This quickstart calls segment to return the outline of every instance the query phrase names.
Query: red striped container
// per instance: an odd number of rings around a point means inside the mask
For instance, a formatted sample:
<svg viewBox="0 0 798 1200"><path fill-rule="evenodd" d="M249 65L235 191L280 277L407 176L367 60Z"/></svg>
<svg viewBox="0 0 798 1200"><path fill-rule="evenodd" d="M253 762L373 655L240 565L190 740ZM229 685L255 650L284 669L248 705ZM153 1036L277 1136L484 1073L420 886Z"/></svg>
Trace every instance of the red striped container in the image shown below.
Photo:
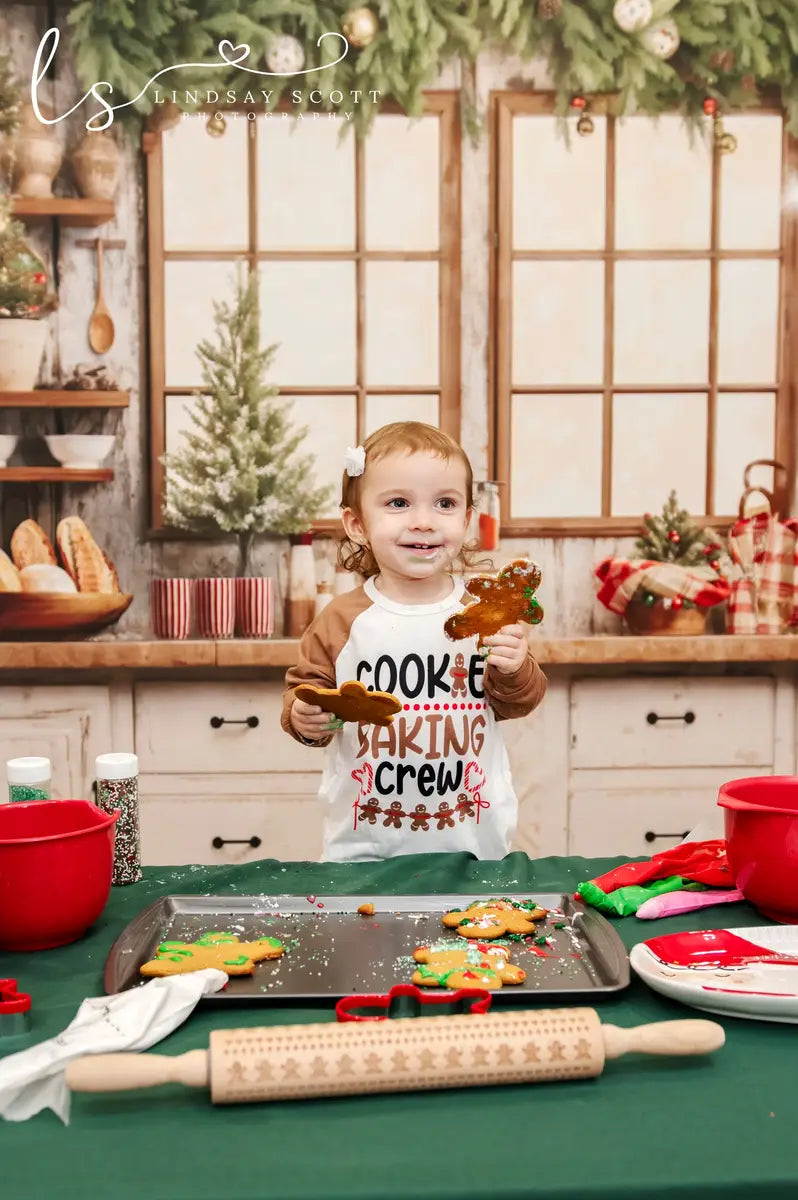
<svg viewBox="0 0 798 1200"><path fill-rule="evenodd" d="M235 618L235 581L231 578L203 578L195 581L195 601L198 632L201 637L217 639L233 637Z"/></svg>
<svg viewBox="0 0 798 1200"><path fill-rule="evenodd" d="M155 637L161 639L186 639L190 634L192 618L193 580L185 578L151 580L150 589L150 603L152 624Z"/></svg>
<svg viewBox="0 0 798 1200"><path fill-rule="evenodd" d="M235 578L235 622L237 635L246 638L264 638L272 635L274 623L274 580L269 577L250 578L246 577Z"/></svg>

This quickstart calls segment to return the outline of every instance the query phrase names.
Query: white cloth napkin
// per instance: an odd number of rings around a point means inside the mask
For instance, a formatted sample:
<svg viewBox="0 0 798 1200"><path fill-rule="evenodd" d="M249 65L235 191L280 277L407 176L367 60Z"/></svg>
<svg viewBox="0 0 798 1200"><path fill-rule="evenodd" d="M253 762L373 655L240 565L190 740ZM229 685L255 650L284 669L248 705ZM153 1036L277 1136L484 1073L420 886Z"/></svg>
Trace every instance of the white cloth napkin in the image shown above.
<svg viewBox="0 0 798 1200"><path fill-rule="evenodd" d="M71 1024L59 1036L0 1060L0 1116L9 1121L23 1121L49 1106L65 1124L69 1123L70 1093L65 1080L65 1068L72 1060L88 1054L145 1050L163 1039L189 1016L200 999L221 989L229 977L221 970L208 968L193 973L153 979L143 986L112 995L85 999Z"/></svg>

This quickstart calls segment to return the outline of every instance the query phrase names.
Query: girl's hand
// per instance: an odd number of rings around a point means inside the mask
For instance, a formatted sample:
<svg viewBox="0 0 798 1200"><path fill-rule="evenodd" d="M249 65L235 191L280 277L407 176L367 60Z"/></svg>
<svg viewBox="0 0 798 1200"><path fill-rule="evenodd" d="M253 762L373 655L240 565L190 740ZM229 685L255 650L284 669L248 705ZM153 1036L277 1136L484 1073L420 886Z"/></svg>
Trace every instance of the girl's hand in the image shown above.
<svg viewBox="0 0 798 1200"><path fill-rule="evenodd" d="M488 648L486 663L502 673L511 674L519 670L525 661L528 653L528 645L523 625L517 624L503 626L496 634L483 638L483 646Z"/></svg>
<svg viewBox="0 0 798 1200"><path fill-rule="evenodd" d="M309 740L320 740L326 737L328 733L341 727L344 722L339 722L333 714L325 711L319 705L312 705L295 698L289 716L290 723L297 733Z"/></svg>

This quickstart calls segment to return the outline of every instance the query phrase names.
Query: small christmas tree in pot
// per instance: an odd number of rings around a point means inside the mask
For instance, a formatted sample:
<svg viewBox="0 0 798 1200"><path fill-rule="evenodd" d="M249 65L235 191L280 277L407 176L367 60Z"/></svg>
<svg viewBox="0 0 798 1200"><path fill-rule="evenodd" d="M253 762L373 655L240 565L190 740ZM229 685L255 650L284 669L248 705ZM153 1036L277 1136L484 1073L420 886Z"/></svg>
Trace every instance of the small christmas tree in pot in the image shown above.
<svg viewBox="0 0 798 1200"><path fill-rule="evenodd" d="M238 632L250 637L270 633L273 605L272 580L252 579L251 552L257 534L288 535L306 530L331 499L332 488L315 486L313 455L296 455L308 429L291 424L291 405L280 398L278 388L265 380L278 346L260 350L258 280L252 273L245 284L238 273L233 303L213 302L216 343L204 339L198 347L204 385L189 416L194 427L186 433L183 446L161 458L166 472L165 518L170 525L206 534L233 533L238 543L236 606L239 611Z"/></svg>
<svg viewBox="0 0 798 1200"><path fill-rule="evenodd" d="M43 261L32 251L25 240L23 223L13 218L11 197L0 194L0 391L31 391L36 383L49 325L45 318L58 305L55 295L48 291L47 275Z"/></svg>
<svg viewBox="0 0 798 1200"><path fill-rule="evenodd" d="M602 581L597 598L610 610L623 615L631 632L639 635L664 634L687 636L702 634L705 630L709 608L727 599L731 589L725 575L726 554L711 530L699 528L686 510L680 507L674 490L659 515L645 514L643 535L636 542L637 555L628 559L608 558L596 568L596 575Z"/></svg>

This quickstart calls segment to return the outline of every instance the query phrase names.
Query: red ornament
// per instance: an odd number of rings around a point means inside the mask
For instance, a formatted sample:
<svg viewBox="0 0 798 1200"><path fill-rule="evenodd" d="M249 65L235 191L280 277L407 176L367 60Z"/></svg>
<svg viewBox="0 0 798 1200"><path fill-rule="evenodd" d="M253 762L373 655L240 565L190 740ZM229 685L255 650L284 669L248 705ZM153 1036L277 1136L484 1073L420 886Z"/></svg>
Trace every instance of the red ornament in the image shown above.
<svg viewBox="0 0 798 1200"><path fill-rule="evenodd" d="M710 565L715 571L719 570L720 564L719 560L716 559L711 561Z"/></svg>
<svg viewBox="0 0 798 1200"><path fill-rule="evenodd" d="M668 534L668 539L674 544L679 544L681 539L680 538L680 534L675 530L671 530Z"/></svg>
<svg viewBox="0 0 798 1200"><path fill-rule="evenodd" d="M582 110L586 107L586 100L584 96L580 95L577 95L572 98L571 103L571 107Z"/></svg>
<svg viewBox="0 0 798 1200"><path fill-rule="evenodd" d="M674 596L672 599L672 608L677 609L681 609L683 606L683 599L679 596Z"/></svg>
<svg viewBox="0 0 798 1200"><path fill-rule="evenodd" d="M36 273L34 276L34 282L38 284L45 283L46 277L44 273Z"/></svg>
<svg viewBox="0 0 798 1200"><path fill-rule="evenodd" d="M704 113L708 116L714 116L717 111L717 101L713 98L706 98L703 103L703 107Z"/></svg>

